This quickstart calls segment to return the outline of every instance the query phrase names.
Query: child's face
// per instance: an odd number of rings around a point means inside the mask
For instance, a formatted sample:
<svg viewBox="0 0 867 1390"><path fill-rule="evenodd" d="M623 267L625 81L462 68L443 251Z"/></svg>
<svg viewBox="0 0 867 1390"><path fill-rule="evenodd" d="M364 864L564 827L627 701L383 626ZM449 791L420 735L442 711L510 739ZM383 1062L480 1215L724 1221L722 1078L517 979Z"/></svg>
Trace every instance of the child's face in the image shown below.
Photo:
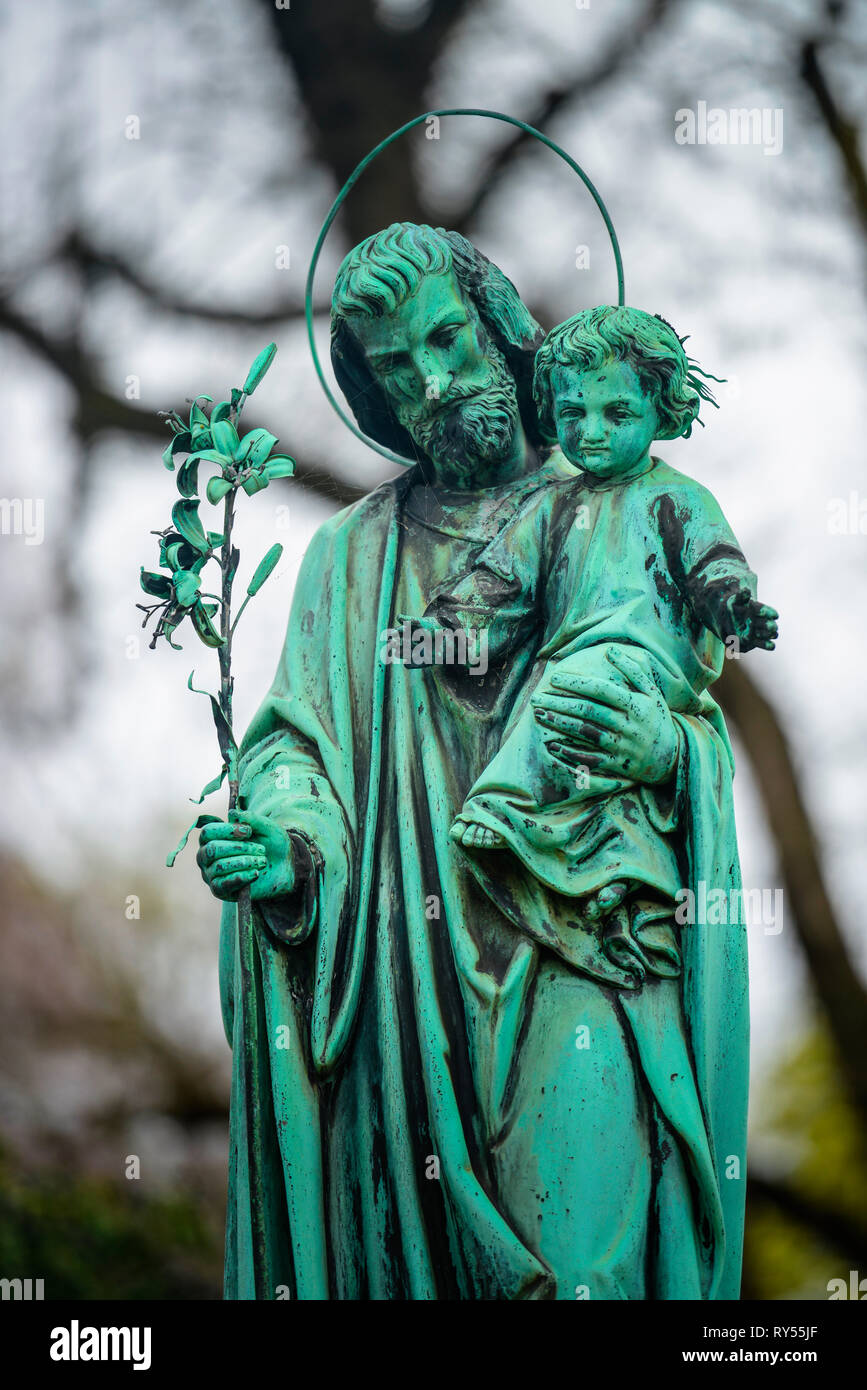
<svg viewBox="0 0 867 1390"><path fill-rule="evenodd" d="M638 376L633 367L623 362L613 361L592 369L556 365L552 374L554 420L560 445L567 458L581 468L600 477L613 478L639 470L649 462L648 450L661 425L655 406L642 389Z"/></svg>

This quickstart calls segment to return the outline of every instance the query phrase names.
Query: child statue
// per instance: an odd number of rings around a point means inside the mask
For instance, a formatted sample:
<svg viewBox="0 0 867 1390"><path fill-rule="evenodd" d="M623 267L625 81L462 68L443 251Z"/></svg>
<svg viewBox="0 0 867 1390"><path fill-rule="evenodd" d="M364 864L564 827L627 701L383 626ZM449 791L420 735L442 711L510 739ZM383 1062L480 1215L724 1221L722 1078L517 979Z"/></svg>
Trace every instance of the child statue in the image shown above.
<svg viewBox="0 0 867 1390"><path fill-rule="evenodd" d="M719 506L708 490L649 452L653 441L689 436L703 400L714 402L702 374L667 321L634 308L601 306L575 315L548 334L536 356L534 390L541 423L581 474L541 485L479 556L469 573L439 589L422 623L487 633L488 661L501 664L540 627L550 634L539 655L546 707L577 685L610 702L633 687L658 691L672 712L692 716L718 712L705 691L720 676L726 653L774 647L778 613L756 598L756 580ZM679 788L649 787L627 779L593 775L593 756L556 740L557 731L581 722L538 709L533 698L516 711L501 747L469 792L450 833L467 851L510 849L543 886L572 901L569 913L552 913L546 927L556 952L593 976L637 989L647 976L679 976L682 962L673 910L684 876L672 830ZM580 739L604 746L605 731L598 704Z"/></svg>

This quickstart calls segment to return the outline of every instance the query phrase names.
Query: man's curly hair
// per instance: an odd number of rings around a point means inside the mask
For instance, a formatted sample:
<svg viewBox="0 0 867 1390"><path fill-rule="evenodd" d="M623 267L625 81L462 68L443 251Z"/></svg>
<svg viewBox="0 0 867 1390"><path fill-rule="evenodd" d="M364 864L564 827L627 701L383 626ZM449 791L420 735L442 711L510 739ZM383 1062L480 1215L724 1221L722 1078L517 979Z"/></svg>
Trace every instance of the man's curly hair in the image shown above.
<svg viewBox="0 0 867 1390"><path fill-rule="evenodd" d="M721 380L707 375L685 352L683 342L666 319L626 306L600 306L578 313L550 331L536 354L533 390L542 430L547 437L555 438L552 375L557 365L592 369L613 361L625 362L634 368L644 391L652 398L660 419L659 439L688 438L697 419L701 401L718 404L704 379Z"/></svg>

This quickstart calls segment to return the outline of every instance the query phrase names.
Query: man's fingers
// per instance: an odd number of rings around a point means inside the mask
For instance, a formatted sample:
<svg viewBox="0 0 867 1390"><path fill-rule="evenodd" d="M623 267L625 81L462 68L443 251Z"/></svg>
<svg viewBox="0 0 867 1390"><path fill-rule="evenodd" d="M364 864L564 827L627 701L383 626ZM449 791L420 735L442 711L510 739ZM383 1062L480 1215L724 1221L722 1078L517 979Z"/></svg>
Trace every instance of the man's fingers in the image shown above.
<svg viewBox="0 0 867 1390"><path fill-rule="evenodd" d="M206 881L213 891L219 895L228 889L254 881L267 866L264 861L255 862L249 859L233 861L227 865L219 864L205 874Z"/></svg>
<svg viewBox="0 0 867 1390"><path fill-rule="evenodd" d="M594 760L591 766L590 754L585 758L573 756L574 751L562 745L548 743L548 747L555 761L568 770L573 773L579 768L587 767L589 774L586 787L582 786L582 790L592 796L606 794L619 789L623 786L623 777L618 775L619 770L604 759Z"/></svg>
<svg viewBox="0 0 867 1390"><path fill-rule="evenodd" d="M239 891L246 885L255 881L258 877L259 870L247 870L238 873L209 880L209 885L213 894L219 898L226 898Z"/></svg>
<svg viewBox="0 0 867 1390"><path fill-rule="evenodd" d="M267 859L262 855L244 855L225 860L221 859L213 866L210 876L215 880L249 870L259 871L267 866Z"/></svg>
<svg viewBox="0 0 867 1390"><path fill-rule="evenodd" d="M586 720L580 720L568 714L556 714L540 708L536 713L536 719L544 727L564 734L574 741L589 744L596 748L610 746L613 738L612 733Z"/></svg>
<svg viewBox="0 0 867 1390"><path fill-rule="evenodd" d="M626 711L599 704L593 701L573 696L551 694L533 701L537 710L544 710L554 713L569 715L615 732L622 732L629 716Z"/></svg>
<svg viewBox="0 0 867 1390"><path fill-rule="evenodd" d="M592 752L554 741L549 741L546 746L554 759L572 771L578 768L587 768L591 775L591 780L598 776L603 779L621 780L627 775L626 762L621 754L613 755L603 752Z"/></svg>
<svg viewBox="0 0 867 1390"><path fill-rule="evenodd" d="M266 856L263 848L256 843L252 844L248 841L221 840L214 840L201 846L197 853L196 860L200 868L205 868L220 860L233 858L254 856L258 859L265 860Z"/></svg>
<svg viewBox="0 0 867 1390"><path fill-rule="evenodd" d="M200 846L214 840L249 839L253 832L250 826L241 822L235 821L231 822L216 822L206 825L200 832L199 840Z"/></svg>
<svg viewBox="0 0 867 1390"><path fill-rule="evenodd" d="M243 838L245 828L250 837L259 837L265 842L282 832L277 822L268 817L257 815L245 810L239 810L231 813L232 817L231 825L236 828Z"/></svg>
<svg viewBox="0 0 867 1390"><path fill-rule="evenodd" d="M659 696L659 691L652 677L634 660L625 653L617 650L607 650L606 655L607 659L627 680L635 690L650 696Z"/></svg>
<svg viewBox="0 0 867 1390"><path fill-rule="evenodd" d="M590 771L596 771L600 766L606 755L569 744L564 744L554 741L548 741L546 745L551 754L558 762L572 770L579 768L586 768Z"/></svg>
<svg viewBox="0 0 867 1390"><path fill-rule="evenodd" d="M557 741L546 741L546 746L554 758L558 761L572 767L580 764L590 766L596 764L602 755L598 753L583 750L570 744L564 744Z"/></svg>
<svg viewBox="0 0 867 1390"><path fill-rule="evenodd" d="M552 690L563 690L610 707L628 710L632 696L630 691L617 682L591 677L584 677L576 673L554 672L549 676L549 684ZM543 700L547 698L547 690L543 692L535 698Z"/></svg>

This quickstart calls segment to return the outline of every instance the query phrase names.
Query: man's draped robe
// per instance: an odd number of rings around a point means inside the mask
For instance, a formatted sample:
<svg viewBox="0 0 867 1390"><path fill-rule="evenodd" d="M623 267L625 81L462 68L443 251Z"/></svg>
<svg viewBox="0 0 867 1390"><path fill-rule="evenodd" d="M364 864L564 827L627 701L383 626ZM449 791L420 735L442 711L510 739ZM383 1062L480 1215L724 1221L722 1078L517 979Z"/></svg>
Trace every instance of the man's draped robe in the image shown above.
<svg viewBox="0 0 867 1390"><path fill-rule="evenodd" d="M407 667L382 660L400 614L422 614L436 586L470 565L527 494L570 468L557 455L530 478L500 488L430 496L413 469L338 515L316 532L300 570L278 673L243 742L241 791L246 809L272 817L293 834L311 873L294 895L254 911L253 974L242 968L234 905L223 906L221 988L227 1035L234 1052L225 1296L309 1299L737 1298L744 1200L748 1030L744 928L684 927L682 979L649 981L637 995L588 977L499 910L449 830L453 817L526 703L543 667L532 647L481 677L454 666ZM739 888L727 739L712 701L703 717L679 717L679 833L690 886ZM258 1114L262 1143L249 1145L248 1126Z"/></svg>

